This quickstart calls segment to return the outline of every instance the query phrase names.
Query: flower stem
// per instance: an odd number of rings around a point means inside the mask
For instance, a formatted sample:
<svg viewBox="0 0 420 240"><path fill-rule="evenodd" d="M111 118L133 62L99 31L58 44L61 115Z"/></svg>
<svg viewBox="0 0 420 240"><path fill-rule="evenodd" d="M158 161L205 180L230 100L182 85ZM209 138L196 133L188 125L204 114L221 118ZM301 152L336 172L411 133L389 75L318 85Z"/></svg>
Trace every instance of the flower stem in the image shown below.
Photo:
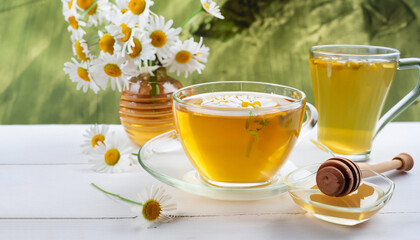
<svg viewBox="0 0 420 240"><path fill-rule="evenodd" d="M85 41L88 43L91 41L96 39L99 38L99 35L96 35L87 40Z"/></svg>
<svg viewBox="0 0 420 240"><path fill-rule="evenodd" d="M200 8L200 9L195 12L181 24L181 28L185 28L183 27L194 17L203 11L205 10L201 7Z"/></svg>
<svg viewBox="0 0 420 240"><path fill-rule="evenodd" d="M130 200L113 193L111 193L99 187L93 183L90 184L92 185L99 190L107 194L118 198L124 201L138 205L142 206L144 204Z"/></svg>
<svg viewBox="0 0 420 240"><path fill-rule="evenodd" d="M90 6L89 8L85 10L82 14L82 18L84 18L89 11L94 7L98 0L95 0Z"/></svg>

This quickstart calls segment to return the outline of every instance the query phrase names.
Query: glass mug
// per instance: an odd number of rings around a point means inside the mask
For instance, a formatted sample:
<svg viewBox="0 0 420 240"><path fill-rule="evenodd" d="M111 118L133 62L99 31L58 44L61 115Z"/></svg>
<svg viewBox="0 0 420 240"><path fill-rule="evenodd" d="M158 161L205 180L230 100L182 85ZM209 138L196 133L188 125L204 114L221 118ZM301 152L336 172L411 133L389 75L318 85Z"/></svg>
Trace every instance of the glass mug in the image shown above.
<svg viewBox="0 0 420 240"><path fill-rule="evenodd" d="M306 95L301 91L290 87L267 83L238 81L225 81L199 84L183 88L174 93L174 113L176 130L185 152L203 180L213 185L221 187L254 187L269 184L276 173L285 162L288 156L295 145L301 132L309 132L315 125L317 121L317 115L315 107L306 103ZM306 121L302 124L304 117L306 111Z"/></svg>
<svg viewBox="0 0 420 240"><path fill-rule="evenodd" d="M323 46L315 46L310 49L310 67L316 107L319 113L319 121L316 142L321 143L327 147L334 153L358 161L369 159L372 142L377 133L389 122L403 111L420 96L420 81L412 91L392 108L379 120L385 101L396 73L397 69L419 68L420 59L414 58L399 59L400 55L398 50L384 47L353 45L325 45Z"/></svg>

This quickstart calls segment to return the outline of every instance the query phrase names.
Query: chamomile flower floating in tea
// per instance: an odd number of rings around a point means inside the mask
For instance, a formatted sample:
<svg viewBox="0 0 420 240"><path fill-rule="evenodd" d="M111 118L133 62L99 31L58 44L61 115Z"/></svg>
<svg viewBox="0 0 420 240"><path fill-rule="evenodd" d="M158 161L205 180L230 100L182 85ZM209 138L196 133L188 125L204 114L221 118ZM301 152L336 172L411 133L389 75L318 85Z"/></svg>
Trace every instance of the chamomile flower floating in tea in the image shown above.
<svg viewBox="0 0 420 240"><path fill-rule="evenodd" d="M89 162L93 164L93 169L98 172L113 173L117 173L127 171L132 163L130 156L131 153L130 148L126 142L119 139L114 135L104 140L104 143L98 141L98 146L96 146L90 156Z"/></svg>
<svg viewBox="0 0 420 240"><path fill-rule="evenodd" d="M88 89L91 89L96 93L100 90L98 86L93 79L91 73L89 72L91 67L91 64L87 62L83 62L79 63L76 59L72 58L72 62L68 62L64 64L64 72L69 75L71 80L76 83L77 83L76 89L78 90L83 89L83 92L87 92Z"/></svg>
<svg viewBox="0 0 420 240"><path fill-rule="evenodd" d="M248 108L252 109L255 108L268 107L272 107L278 105L280 100L275 101L270 94L263 94L247 92L244 92L240 94L234 93L228 93L220 94L222 93L207 94L202 96L200 105L203 106L213 107L228 108Z"/></svg>
<svg viewBox="0 0 420 240"><path fill-rule="evenodd" d="M83 149L83 153L89 154L92 153L94 148L100 144L98 143L102 143L104 144L106 137L107 139L107 134L109 130L109 126L105 125L100 126L96 124L87 129L83 135L84 139L85 138L84 142L81 146Z"/></svg>
<svg viewBox="0 0 420 240"><path fill-rule="evenodd" d="M139 199L138 202L122 197L121 196L104 190L93 183L91 183L94 187L106 194L116 197L126 202L137 205L132 209L140 221L141 225L147 227L154 226L160 223L168 222L174 219L174 217L172 214L176 209L176 204L170 201L172 196L167 195L164 188L153 185L149 188L144 189L142 193L138 195Z"/></svg>
<svg viewBox="0 0 420 240"><path fill-rule="evenodd" d="M224 15L223 17L222 14L221 14L219 6L212 0L201 0L201 3L204 10L207 13L214 16L215 17L220 19L224 19Z"/></svg>
<svg viewBox="0 0 420 240"><path fill-rule="evenodd" d="M201 37L199 43L195 42L193 38L191 38L183 42L179 41L171 48L172 55L163 61L164 66L169 66L169 72L176 72L178 76L181 72L185 72L185 77L189 77L187 75L195 71L199 73L205 68L204 62L205 64L207 62L207 58L209 54L209 48L202 44L202 39Z"/></svg>

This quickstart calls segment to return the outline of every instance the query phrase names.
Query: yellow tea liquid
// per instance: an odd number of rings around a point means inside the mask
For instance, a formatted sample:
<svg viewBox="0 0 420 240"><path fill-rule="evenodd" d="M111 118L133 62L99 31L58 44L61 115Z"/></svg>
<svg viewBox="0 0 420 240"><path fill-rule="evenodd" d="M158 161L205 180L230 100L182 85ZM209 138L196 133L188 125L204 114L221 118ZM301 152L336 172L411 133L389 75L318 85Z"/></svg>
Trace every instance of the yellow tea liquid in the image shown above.
<svg viewBox="0 0 420 240"><path fill-rule="evenodd" d="M350 155L355 154L362 154L370 150L375 131L376 123L379 118L387 95L395 75L397 66L396 62L364 61L342 61L335 59L323 57L310 58L310 65L315 101L319 115L318 130L318 141L324 144L331 149L334 153Z"/></svg>
<svg viewBox="0 0 420 240"><path fill-rule="evenodd" d="M229 183L260 183L269 182L286 160L298 138L303 117L305 104L295 104L293 109L282 110L276 107L292 104L293 100L282 96L271 94L239 92L225 92L221 93L211 93L215 95L231 96L248 94L261 96L275 103L275 108L271 108L264 111L263 108L257 109L249 106L261 105L258 101L242 103L243 108L201 107L202 99L211 94L200 94L182 99L192 105L176 105L175 111L176 127L185 150L191 161L205 178L210 181Z"/></svg>
<svg viewBox="0 0 420 240"><path fill-rule="evenodd" d="M381 207L375 208L368 208L375 205L373 204L384 195L384 192L379 188L375 186L364 183L353 193L343 197L330 197L320 192L316 185L307 190L298 190L290 192L290 194L295 202L304 209L311 213L328 217L338 218L343 220L348 219L361 221L369 218L382 208ZM311 204L316 203L327 205L327 207L323 207L319 205ZM340 207L343 209L329 208L332 207ZM359 211L354 211L358 208L362 209ZM347 212L346 208L350 208Z"/></svg>

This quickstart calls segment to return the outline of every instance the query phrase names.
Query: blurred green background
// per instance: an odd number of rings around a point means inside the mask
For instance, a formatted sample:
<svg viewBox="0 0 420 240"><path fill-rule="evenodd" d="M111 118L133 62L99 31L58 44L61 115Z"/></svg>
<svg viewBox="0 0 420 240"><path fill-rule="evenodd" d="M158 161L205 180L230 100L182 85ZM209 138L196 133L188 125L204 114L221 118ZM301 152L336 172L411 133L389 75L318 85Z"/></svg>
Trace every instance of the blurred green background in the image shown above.
<svg viewBox="0 0 420 240"><path fill-rule="evenodd" d="M210 47L210 56L204 73L200 75L195 73L187 79L176 76L184 85L203 82L230 80L244 80L270 82L293 86L307 93L309 102L313 102L312 89L308 61L308 50L312 45L329 44L365 44L385 46L400 49L402 57L420 57L420 1L412 0L312 0L215 0L221 7L225 20L217 20L206 14L199 15L185 30L184 35L205 36L204 43ZM109 90L98 93L77 91L75 86L63 72L63 64L72 58L70 35L62 15L62 3L58 0L1 0L0 5L0 77L0 124L98 123L119 123L118 108L120 92ZM155 13L174 19L176 27L200 6L200 0L157 0L152 8ZM417 70L407 70L398 72L385 107L386 111L415 86L418 76ZM420 121L420 104L416 103L395 120L399 121Z"/></svg>

